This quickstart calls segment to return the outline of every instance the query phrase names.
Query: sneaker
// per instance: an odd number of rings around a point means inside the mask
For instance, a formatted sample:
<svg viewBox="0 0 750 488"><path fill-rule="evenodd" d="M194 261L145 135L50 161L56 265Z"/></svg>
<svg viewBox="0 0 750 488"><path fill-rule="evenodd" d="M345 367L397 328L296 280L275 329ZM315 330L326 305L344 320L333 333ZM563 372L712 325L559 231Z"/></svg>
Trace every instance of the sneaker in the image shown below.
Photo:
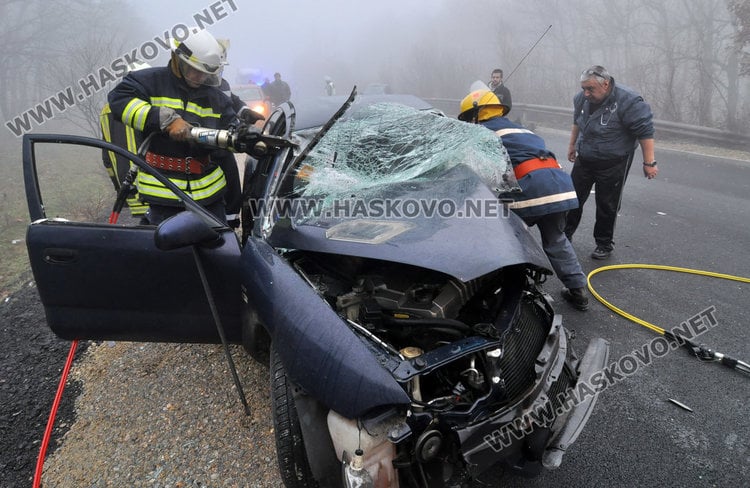
<svg viewBox="0 0 750 488"><path fill-rule="evenodd" d="M583 311L587 310L589 306L589 302L588 298L585 293L585 288L574 288L573 289L563 288L561 293L563 298L568 302L575 308L579 310Z"/></svg>
<svg viewBox="0 0 750 488"><path fill-rule="evenodd" d="M607 248L602 246L597 246L595 250L591 253L591 258L595 259L600 260L608 259L611 255L613 250L611 248Z"/></svg>

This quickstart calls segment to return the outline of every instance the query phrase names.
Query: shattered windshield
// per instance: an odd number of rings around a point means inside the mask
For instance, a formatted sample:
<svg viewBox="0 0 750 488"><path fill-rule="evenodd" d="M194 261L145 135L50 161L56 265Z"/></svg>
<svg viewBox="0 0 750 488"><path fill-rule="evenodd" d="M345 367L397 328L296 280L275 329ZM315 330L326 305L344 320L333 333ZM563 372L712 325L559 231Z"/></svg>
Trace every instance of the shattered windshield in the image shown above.
<svg viewBox="0 0 750 488"><path fill-rule="evenodd" d="M394 103L379 103L362 108L349 118L336 123L307 156L296 172L294 193L298 196L329 202L355 194L360 198L376 197L386 187L396 183L434 181L459 164L468 166L496 193L519 190L508 155L499 138L491 131L483 127Z"/></svg>

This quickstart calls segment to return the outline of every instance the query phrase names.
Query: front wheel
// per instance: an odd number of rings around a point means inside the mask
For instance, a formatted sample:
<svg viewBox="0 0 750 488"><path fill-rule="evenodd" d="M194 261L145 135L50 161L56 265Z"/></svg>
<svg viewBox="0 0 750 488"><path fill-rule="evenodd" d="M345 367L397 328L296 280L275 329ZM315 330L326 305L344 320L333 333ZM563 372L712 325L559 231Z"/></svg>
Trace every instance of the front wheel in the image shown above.
<svg viewBox="0 0 750 488"><path fill-rule="evenodd" d="M272 397L272 410L278 461L279 468L282 480L286 488L319 488L312 474L306 452L299 419L294 400L294 385L290 383L280 358L272 346L270 353L270 362Z"/></svg>

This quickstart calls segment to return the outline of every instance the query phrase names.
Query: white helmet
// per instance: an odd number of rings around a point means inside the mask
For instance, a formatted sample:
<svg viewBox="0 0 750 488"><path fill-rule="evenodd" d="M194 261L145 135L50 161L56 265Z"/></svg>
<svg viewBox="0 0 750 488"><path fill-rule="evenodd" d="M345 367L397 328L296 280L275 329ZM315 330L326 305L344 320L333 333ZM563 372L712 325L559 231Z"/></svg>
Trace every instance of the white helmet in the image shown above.
<svg viewBox="0 0 750 488"><path fill-rule="evenodd" d="M226 63L226 50L207 30L200 30L194 31L191 27L188 37L182 41L173 40L173 56L176 57L181 74L188 81L186 65L201 73L208 75L198 83L210 86L219 86L222 79L223 68Z"/></svg>

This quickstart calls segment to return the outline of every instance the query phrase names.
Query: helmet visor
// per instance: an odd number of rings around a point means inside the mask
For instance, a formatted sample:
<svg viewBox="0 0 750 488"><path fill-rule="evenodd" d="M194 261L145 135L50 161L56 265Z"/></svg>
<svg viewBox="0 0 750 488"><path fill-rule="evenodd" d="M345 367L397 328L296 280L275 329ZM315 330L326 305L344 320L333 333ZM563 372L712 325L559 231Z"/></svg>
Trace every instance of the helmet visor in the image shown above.
<svg viewBox="0 0 750 488"><path fill-rule="evenodd" d="M177 57L180 73L187 83L190 86L195 88L202 85L209 86L219 86L221 83L223 69L219 69L216 73L210 73L198 68L193 64L179 57Z"/></svg>
<svg viewBox="0 0 750 488"><path fill-rule="evenodd" d="M213 86L220 86L223 72L223 64L220 63L215 65L202 62L195 57L183 43L176 48L175 53L178 59L180 72L189 85L193 85L198 86L202 85Z"/></svg>

